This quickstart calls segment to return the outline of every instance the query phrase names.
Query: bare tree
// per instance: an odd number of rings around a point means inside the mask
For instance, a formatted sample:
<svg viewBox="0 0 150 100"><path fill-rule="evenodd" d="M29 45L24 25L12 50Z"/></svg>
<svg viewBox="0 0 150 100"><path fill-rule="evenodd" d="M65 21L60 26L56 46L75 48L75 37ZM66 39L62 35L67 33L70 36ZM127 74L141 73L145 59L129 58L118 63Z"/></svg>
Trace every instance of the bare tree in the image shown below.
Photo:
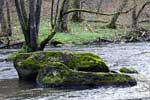
<svg viewBox="0 0 150 100"><path fill-rule="evenodd" d="M67 30L67 22L69 21L65 20L68 18L66 16L71 13L78 12L82 12L86 13L97 14L101 15L110 16L114 15L118 13L126 13L129 11L124 12L108 13L101 13L96 11L92 11L83 9L68 9L68 5L70 0L60 0L54 1L56 0L51 0L51 15L50 19L51 23L50 22L51 28L50 33L44 40L39 43L38 42L38 35L40 20L41 8L42 4L42 0L29 0L29 8L28 6L29 12L29 16L27 13L27 8L25 5L25 0L15 0L16 10L17 8L18 17L22 31L24 35L25 40L25 44L28 49L27 48L27 52L32 52L40 50L44 50L45 47L48 42L53 38L56 33L58 29L58 28Z"/></svg>
<svg viewBox="0 0 150 100"><path fill-rule="evenodd" d="M116 23L121 13L118 13L112 17L111 22L106 26L109 28L116 29L117 28ZM121 5L119 7L117 11L118 12L122 12L123 10L126 6L128 2L128 0L123 0Z"/></svg>
<svg viewBox="0 0 150 100"><path fill-rule="evenodd" d="M133 3L134 7L132 11L132 20L131 29L125 37L122 38L126 38L124 39L128 42L144 41L149 41L149 35L150 31L144 28L139 26L139 20L140 16L144 9L149 3L150 5L150 2L146 2L143 4L142 5L142 6L139 10L138 12L137 7L138 7L137 4L136 0L133 0Z"/></svg>
<svg viewBox="0 0 150 100"><path fill-rule="evenodd" d="M133 31L138 29L139 27L138 23L139 19L140 16L142 12L145 8L146 6L150 4L150 2L149 1L144 3L138 12L137 11L137 5L136 0L133 0L134 10L133 8L132 15L132 26L131 27Z"/></svg>
<svg viewBox="0 0 150 100"><path fill-rule="evenodd" d="M27 11L25 5L25 1L23 0L15 0L15 3L16 7L19 20L25 39L25 42L27 47L30 48L31 51L35 51L39 48L37 43L38 37L39 26L40 22L40 18L41 10L42 0L29 0L29 15L27 15Z"/></svg>
<svg viewBox="0 0 150 100"><path fill-rule="evenodd" d="M11 20L10 9L9 5L8 0L0 0L0 24L1 28L0 37L5 37L6 39L6 41L2 42L7 45L5 46L9 46L10 42L9 36L11 36L12 32Z"/></svg>
<svg viewBox="0 0 150 100"><path fill-rule="evenodd" d="M50 34L40 43L38 43L38 36L40 20L41 9L42 4L42 0L29 0L29 8L28 6L29 12L29 16L27 13L27 7L25 5L25 0L15 0L15 3L18 15L18 18L23 32L25 40L25 44L28 49L27 49L28 51L26 52L32 52L40 50L43 50L48 42L51 40L56 33L56 31L63 29L64 30L67 24L64 23L66 23L67 15L64 15L64 13L68 8L67 9L69 1L70 0L66 0L60 1L62 0L57 0L57 2L54 0L51 1L51 27Z"/></svg>

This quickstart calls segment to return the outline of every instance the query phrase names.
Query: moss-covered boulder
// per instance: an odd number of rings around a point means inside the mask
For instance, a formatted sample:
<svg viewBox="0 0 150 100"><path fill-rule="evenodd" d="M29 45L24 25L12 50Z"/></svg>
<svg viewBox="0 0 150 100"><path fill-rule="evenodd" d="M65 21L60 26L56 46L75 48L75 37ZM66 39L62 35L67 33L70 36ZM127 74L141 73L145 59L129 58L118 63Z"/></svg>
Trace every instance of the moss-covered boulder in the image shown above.
<svg viewBox="0 0 150 100"><path fill-rule="evenodd" d="M44 52L26 53L18 54L14 60L14 65L17 70L18 74L21 80L22 79L27 79L31 80L35 79L39 71L42 67L44 65L49 65L49 63L54 62L58 62L62 63L68 67L69 68L74 70L90 72L109 72L109 69L103 60L98 56L92 53L80 53L62 52L58 51L56 52L50 51L46 51Z"/></svg>
<svg viewBox="0 0 150 100"><path fill-rule="evenodd" d="M27 80L31 80L35 82L42 87L66 87L70 88L75 87L89 87L105 85L113 85L132 86L136 84L136 83L135 79L127 75L115 73L110 73L109 69L103 60L98 56L94 54L90 53L81 53L61 52L57 52L48 51L44 52L26 53L18 54L14 60L14 64L20 78L20 79Z"/></svg>
<svg viewBox="0 0 150 100"><path fill-rule="evenodd" d="M91 53L78 53L76 54L70 58L71 59L66 62L68 63L65 63L69 68L74 69L79 71L94 72L109 72L109 70L107 66L102 59L98 56Z"/></svg>
<svg viewBox="0 0 150 100"><path fill-rule="evenodd" d="M138 73L138 71L133 68L126 67L122 67L120 70L120 72L125 73L131 74Z"/></svg>
<svg viewBox="0 0 150 100"><path fill-rule="evenodd" d="M105 86L103 85L109 86L107 85L111 86L115 85L116 86L131 86L136 85L136 80L127 75L122 74L118 74L106 73L100 72L96 73L92 72L87 72L77 71L70 69L65 65L61 63L57 62L46 65L44 65L43 69L41 69L37 77L37 83L42 87L56 87L61 88L65 87L70 88L76 88L78 87L87 88L99 86Z"/></svg>

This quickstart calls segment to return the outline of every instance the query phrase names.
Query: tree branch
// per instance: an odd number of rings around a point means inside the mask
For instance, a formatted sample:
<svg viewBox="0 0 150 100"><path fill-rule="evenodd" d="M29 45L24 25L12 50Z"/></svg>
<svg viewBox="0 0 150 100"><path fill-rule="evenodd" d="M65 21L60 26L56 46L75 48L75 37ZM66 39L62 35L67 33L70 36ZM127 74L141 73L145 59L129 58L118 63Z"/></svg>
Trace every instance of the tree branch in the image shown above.
<svg viewBox="0 0 150 100"><path fill-rule="evenodd" d="M150 2L146 2L146 4L145 2L139 11L136 17L138 20L138 18L144 9L149 3L150 5Z"/></svg>
<svg viewBox="0 0 150 100"><path fill-rule="evenodd" d="M118 14L125 14L130 12L130 10L131 12L133 8L132 8L128 10L123 12L109 13L101 13L96 11L92 11L83 9L71 9L64 13L63 16L67 14L69 14L75 12L82 12L86 13L97 14L105 16L110 16Z"/></svg>
<svg viewBox="0 0 150 100"><path fill-rule="evenodd" d="M43 50L48 42L53 38L56 33L55 29L54 31L53 29L50 35L48 35L48 37L41 42L40 46L40 50Z"/></svg>

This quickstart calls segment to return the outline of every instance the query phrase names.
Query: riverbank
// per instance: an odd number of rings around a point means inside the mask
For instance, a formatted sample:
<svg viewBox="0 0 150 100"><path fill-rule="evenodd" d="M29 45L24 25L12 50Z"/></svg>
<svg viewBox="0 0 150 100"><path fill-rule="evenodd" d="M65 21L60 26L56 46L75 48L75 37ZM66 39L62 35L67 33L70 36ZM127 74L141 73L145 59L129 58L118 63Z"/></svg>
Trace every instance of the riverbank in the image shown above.
<svg viewBox="0 0 150 100"><path fill-rule="evenodd" d="M112 29L104 28L105 24L97 23L93 23L84 22L80 23L69 23L69 32L67 33L58 33L54 36L53 40L58 41L60 41L64 43L65 44L72 44L79 45L92 41L99 39L103 39L107 40L107 39L111 40L115 40L114 39L124 35L125 33L126 35L126 29L120 27L117 29ZM9 36L10 42L10 44L13 44L18 42L19 41L24 41L24 38L20 28L16 25L14 29L14 32L10 38ZM43 24L41 26L39 34L39 41L41 41L45 38L50 34L50 30L48 24L43 22ZM6 41L4 38L2 41Z"/></svg>
<svg viewBox="0 0 150 100"><path fill-rule="evenodd" d="M111 43L120 43L125 42L123 43L130 42L145 42L150 41L150 34L149 36L150 31L141 29L141 30L138 31L137 34L134 32L130 32L130 28L126 26L118 26L118 28L116 29L111 29L104 27L107 24L88 22L83 22L81 23L69 23L69 32L67 33L57 33L53 38L48 45L48 46L52 46L56 47L72 45L103 45ZM7 41L4 37L0 40L3 42L5 42L0 44L0 48L21 48L23 44L24 40L23 34L21 32L20 27L15 26L17 27L14 29L15 33L10 37L9 36L10 43L10 47L9 47L6 45ZM49 35L50 33L49 29L48 24L43 22L40 29L39 40L37 41L41 41ZM143 27L145 27L147 30L150 26L148 23L145 23Z"/></svg>

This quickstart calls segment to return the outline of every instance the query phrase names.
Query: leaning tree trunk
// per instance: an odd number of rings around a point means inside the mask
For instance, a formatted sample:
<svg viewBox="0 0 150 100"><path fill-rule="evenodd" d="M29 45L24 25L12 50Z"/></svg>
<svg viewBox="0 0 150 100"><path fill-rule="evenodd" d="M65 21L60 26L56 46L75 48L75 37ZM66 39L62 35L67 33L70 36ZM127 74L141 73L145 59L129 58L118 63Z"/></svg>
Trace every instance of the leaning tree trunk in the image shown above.
<svg viewBox="0 0 150 100"><path fill-rule="evenodd" d="M82 21L81 12L74 12L72 16L72 21L75 22L81 22ZM81 0L73 0L73 9L81 9Z"/></svg>
<svg viewBox="0 0 150 100"><path fill-rule="evenodd" d="M117 28L116 23L120 15L120 11L121 13L126 6L128 1L129 0L123 0L122 4L120 5L117 11L118 13L114 15L111 21L107 26L109 28L116 29Z"/></svg>
<svg viewBox="0 0 150 100"><path fill-rule="evenodd" d="M68 14L64 15L65 12L68 11L69 7L69 3L71 3L69 1L71 0L64 0L63 6L62 7L60 11L60 12L57 23L56 30L58 32L65 32L65 33L69 31L68 28Z"/></svg>

